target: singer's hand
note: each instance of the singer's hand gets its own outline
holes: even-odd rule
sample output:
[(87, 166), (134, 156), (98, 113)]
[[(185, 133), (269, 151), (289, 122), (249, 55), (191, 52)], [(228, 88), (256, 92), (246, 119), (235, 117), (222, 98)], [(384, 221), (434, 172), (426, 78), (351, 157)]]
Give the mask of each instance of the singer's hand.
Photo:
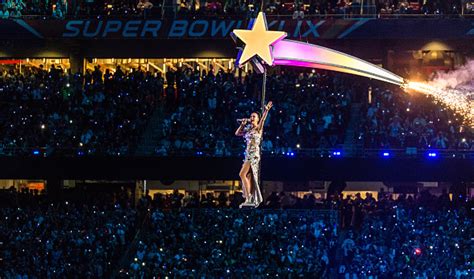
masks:
[(243, 122), (242, 120), (241, 125), (246, 125), (248, 121), (248, 119), (243, 119)]
[(272, 107), (273, 105), (272, 101), (269, 101), (265, 107), (265, 108), (268, 112)]

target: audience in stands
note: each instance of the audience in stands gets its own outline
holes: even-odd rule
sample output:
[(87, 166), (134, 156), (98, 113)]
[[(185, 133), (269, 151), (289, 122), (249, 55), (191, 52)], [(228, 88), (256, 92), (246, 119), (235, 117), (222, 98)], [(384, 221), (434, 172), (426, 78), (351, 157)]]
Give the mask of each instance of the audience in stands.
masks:
[(473, 209), (453, 204), (446, 193), (439, 197), (434, 197), (423, 191), (416, 199), (402, 195), (396, 200), (382, 196), (377, 202), (362, 200), (356, 201), (356, 212), (360, 209), (361, 221), (357, 228), (345, 230), (345, 238), (342, 244), (343, 254), (343, 260), (338, 269), (339, 274), (343, 275), (347, 278), (359, 277), (388, 278), (431, 278), (435, 277), (450, 278), (471, 278), (474, 249), (471, 238), (473, 232), (473, 223), (468, 211)]
[[(261, 76), (249, 71), (242, 80), (233, 73), (221, 71), (202, 72), (185, 69), (184, 71), (168, 72), (162, 121), (157, 134), (159, 144), (155, 152), (159, 155), (201, 155), (220, 156), (239, 155), (243, 150), (243, 140), (233, 135), (238, 124), (235, 119), (248, 117), (254, 111), (260, 111)], [(333, 148), (344, 142), (344, 131), (349, 120), (352, 89), (340, 75), (329, 73), (281, 72), (270, 74), (267, 82), (269, 99), (273, 100), (274, 108), (269, 115), (264, 132), (263, 151), (270, 154), (288, 154), (302, 148)], [(176, 93), (173, 86), (176, 82)]]
[(79, 156), (90, 154), (113, 155), (120, 156), (132, 153), (155, 107), (162, 83), (161, 76), (143, 72), (139, 69), (124, 73), (119, 65), (113, 75), (107, 69), (104, 75), (98, 65), (93, 72), (87, 70), (85, 75), (66, 73), (59, 67), (52, 66), (49, 72), (41, 68), (25, 68), (21, 74), (15, 70), (7, 71), (0, 75), (0, 90), (1, 114), (0, 127), (3, 136), (0, 140), (0, 153), (6, 155), (52, 155), (57, 154)]
[(0, 228), (1, 247), (0, 252), (0, 273), (3, 278), (109, 278), (129, 245), (136, 229), (137, 214), (135, 210), (116, 200), (115, 204), (110, 206), (99, 202), (95, 203), (56, 201), (50, 203), (41, 195), (30, 194), (26, 192), (16, 193), (14, 191), (0, 192), (1, 199), (0, 212), (1, 217)]
[(138, 245), (127, 275), (133, 278), (146, 277), (152, 275), (161, 277), (168, 276), (184, 277), (189, 276), (226, 278), (236, 276), (247, 277), (250, 273), (255, 278), (274, 277), (328, 277), (329, 268), (334, 262), (334, 253), (338, 231), (326, 215), (315, 212), (276, 212), (254, 211), (243, 212), (225, 209), (208, 211), (194, 212), (190, 211), (172, 212), (152, 211), (151, 216), (150, 232)]
[[(399, 194), (395, 200), (390, 193), (380, 192), (376, 198), (368, 194), (317, 200), (308, 196), (303, 199), (283, 193), (273, 194), (266, 199), (265, 208), (253, 210), (229, 209), (235, 198), (209, 193), (199, 199), (197, 193), (187, 196), (180, 195), (177, 191), (165, 196), (144, 196), (138, 201), (135, 210), (128, 195), (122, 190), (113, 196), (107, 194), (105, 199), (96, 194), (81, 202), (78, 193), (70, 193), (74, 200), (50, 201), (47, 196), (4, 189), (0, 194), (0, 213), (1, 260), (0, 273), (9, 278), (88, 278), (109, 277), (116, 273), (120, 278), (177, 277), (195, 276), (204, 277), (224, 277), (252, 275), (257, 278), (272, 277), (326, 277), (334, 273), (343, 278), (363, 277), (410, 278), (442, 277), (451, 278), (471, 278), (474, 249), (470, 238), (473, 232), (471, 201), (456, 193), (451, 200), (446, 192), (437, 197), (426, 191), (413, 195)], [(307, 210), (310, 208), (325, 208), (333, 210)], [(290, 206), (289, 198), (297, 201)], [(237, 200), (242, 195), (236, 193)]]
[[(121, 67), (103, 70), (98, 66), (82, 75), (75, 74), (53, 65), (50, 69), (23, 67), (21, 75), (17, 68), (0, 73), (0, 128), (4, 134), (0, 142), (0, 155), (37, 155), (41, 156), (60, 155), (78, 156), (87, 155), (111, 155), (120, 156), (137, 154), (138, 145), (142, 147), (140, 155), (179, 156), (240, 156), (244, 149), (244, 140), (233, 135), (238, 124), (235, 119), (248, 117), (251, 112), (260, 110), (262, 75), (209, 69), (200, 71), (186, 67), (167, 72), (164, 79), (159, 72), (144, 71), (139, 67), (124, 71)], [(348, 143), (346, 135), (353, 101), (361, 102), (361, 95), (367, 94), (366, 83), (360, 78), (330, 72), (278, 70), (268, 75), (267, 86), (267, 100), (271, 99), (275, 105), (267, 120), (262, 145), (263, 153), (269, 155), (323, 156), (332, 154), (331, 150), (340, 149), (343, 143)], [(463, 119), (432, 100), (420, 94), (407, 94), (396, 88), (374, 83), (371, 91), (370, 102), (363, 100), (360, 115), (352, 114), (356, 140), (367, 148), (397, 149), (474, 150), (473, 129), (463, 124)], [(153, 123), (147, 125), (153, 114)]]
[(398, 89), (394, 90), (389, 89), (375, 88), (372, 92), (372, 101), (361, 110), (361, 119), (362, 119), (359, 139), (364, 141), (366, 147), (373, 148), (411, 148), (432, 149), (436, 150), (443, 149), (474, 150), (474, 135), (472, 129), (463, 123), (463, 119), (444, 107), (436, 104), (433, 99), (420, 94), (405, 94)]
[[(329, 211), (267, 210), (239, 211), (225, 209), (222, 195), (216, 198), (211, 193), (201, 198), (201, 207), (212, 209), (169, 211), (170, 208), (186, 207), (189, 201), (198, 199), (195, 195), (184, 197), (176, 192), (166, 197), (156, 196), (154, 200), (144, 197), (141, 204), (146, 208), (152, 208), (150, 215), (150, 233), (143, 235), (131, 260), (129, 270), (122, 270), (123, 277), (142, 278), (152, 274), (160, 276), (188, 276), (192, 274), (207, 277), (222, 277), (251, 274), (259, 278), (282, 276), (323, 277), (336, 273), (342, 278), (428, 278), (432, 277), (469, 278), (474, 252), (469, 236), (473, 233), (472, 220), (468, 215), (465, 198), (452, 201), (446, 193), (436, 198), (425, 191), (413, 197), (402, 194), (396, 199), (384, 192), (379, 193), (378, 201), (368, 193), (364, 199), (359, 193), (354, 197), (348, 196), (344, 199), (324, 200), (320, 204), (327, 208), (339, 209), (341, 225), (337, 231)], [(282, 193), (279, 198), (274, 194), (266, 199), (266, 205), (272, 203), (274, 208), (285, 208), (287, 196)], [(292, 196), (297, 201), (293, 208), (299, 208), (310, 198), (300, 199)], [(228, 202), (232, 206), (232, 196)]]
[[(53, 65), (49, 71), (39, 68), (25, 68), (21, 74), (16, 70), (5, 71), (0, 77), (0, 100), (3, 106), (0, 126), (5, 135), (0, 141), (0, 153), (7, 155), (69, 155), (80, 156), (90, 154), (119, 155), (130, 155), (134, 153), (148, 121), (157, 106), (155, 121), (159, 120), (152, 135), (157, 140), (155, 150), (158, 155), (184, 155), (235, 156), (242, 152), (243, 139), (233, 136), (237, 124), (236, 119), (248, 117), (252, 111), (258, 111), (261, 82), (261, 76), (250, 72), (240, 79), (232, 72), (217, 71), (201, 72), (187, 68), (175, 72), (171, 71), (166, 74), (167, 86), (159, 73), (146, 72), (140, 69), (132, 69), (125, 74), (119, 65), (112, 73), (108, 68), (104, 74), (98, 65), (93, 71), (87, 70), (84, 75), (73, 74)], [(270, 76), (267, 83), (275, 108), (268, 118), (263, 145), (264, 153), (288, 154), (300, 148), (331, 148), (343, 143), (349, 116), (352, 90), (345, 80), (336, 75), (324, 73), (278, 72)]]
[[(95, 0), (85, 0), (71, 1), (61, 0), (45, 1), (23, 0), (7, 0), (0, 4), (0, 18), (16, 18), (25, 15), (32, 15), (49, 16), (60, 19), (67, 17), (102, 16), (125, 17), (135, 17), (142, 16), (146, 18), (151, 16), (156, 18), (171, 17), (219, 17), (226, 16), (255, 17), (261, 6), (261, 3), (246, 3), (239, 1), (228, 0), (218, 1), (179, 1), (171, 5), (163, 5), (164, 1), (152, 0), (137, 0), (133, 1), (119, 0), (111, 0), (106, 2)], [(361, 10), (360, 1), (344, 0), (329, 1), (325, 0), (316, 0), (306, 4), (297, 1), (281, 2), (264, 1), (264, 11), (269, 15), (292, 15), (296, 18), (301, 18), (313, 15), (357, 16), (361, 13), (381, 16), (393, 14), (456, 15), (463, 13), (474, 13), (468, 1), (456, 0), (439, 1), (435, 0), (418, 1), (396, 0), (377, 0), (372, 3), (365, 2)]]

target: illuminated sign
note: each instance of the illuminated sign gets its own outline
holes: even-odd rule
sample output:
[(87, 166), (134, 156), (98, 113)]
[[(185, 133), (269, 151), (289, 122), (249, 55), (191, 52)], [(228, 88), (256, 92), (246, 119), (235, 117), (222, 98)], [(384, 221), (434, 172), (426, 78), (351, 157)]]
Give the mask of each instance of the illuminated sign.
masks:
[[(240, 29), (248, 25), (249, 19), (196, 19), (190, 20), (178, 19), (174, 20), (136, 19), (85, 19), (63, 20), (21, 19), (0, 20), (0, 40), (63, 38), (63, 39), (169, 39), (193, 39), (197, 38), (222, 39), (227, 39), (233, 29)], [(344, 39), (435, 39), (471, 38), (474, 34), (474, 19), (422, 19), (418, 18), (410, 19), (309, 19), (297, 20), (268, 17), (268, 30), (287, 32), (287, 38), (311, 40)]]

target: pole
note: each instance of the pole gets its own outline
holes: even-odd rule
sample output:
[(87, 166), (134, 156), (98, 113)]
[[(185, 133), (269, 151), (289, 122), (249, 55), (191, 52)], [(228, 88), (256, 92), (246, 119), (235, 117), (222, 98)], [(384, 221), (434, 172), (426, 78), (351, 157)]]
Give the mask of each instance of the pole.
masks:
[(267, 69), (264, 65), (263, 79), (262, 88), (261, 105), (262, 114), (263, 114), (265, 107), (266, 88), (267, 73)]
[[(263, 80), (262, 85), (261, 105), (262, 116), (265, 109), (266, 86), (267, 74), (267, 69), (264, 64)], [(261, 161), (262, 159), (261, 152), (263, 140), (263, 131), (262, 132), (262, 139), (260, 142), (260, 152), (259, 171), (258, 176), (257, 178), (261, 193), (263, 189), (263, 187), (261, 177)], [(262, 128), (263, 129), (263, 125)]]

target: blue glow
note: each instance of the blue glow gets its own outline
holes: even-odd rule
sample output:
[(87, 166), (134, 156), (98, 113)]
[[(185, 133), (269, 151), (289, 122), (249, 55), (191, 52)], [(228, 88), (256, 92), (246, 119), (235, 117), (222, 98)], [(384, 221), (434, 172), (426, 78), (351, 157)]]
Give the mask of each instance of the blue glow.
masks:
[(384, 157), (389, 157), (390, 155), (390, 153), (388, 152), (383, 152), (382, 155)]
[(38, 150), (34, 150), (33, 153), (33, 155), (40, 155), (40, 151)]
[(435, 152), (429, 152), (428, 155), (429, 157), (433, 158), (437, 157), (437, 153)]
[(333, 154), (335, 156), (341, 156), (341, 151), (334, 151)]

